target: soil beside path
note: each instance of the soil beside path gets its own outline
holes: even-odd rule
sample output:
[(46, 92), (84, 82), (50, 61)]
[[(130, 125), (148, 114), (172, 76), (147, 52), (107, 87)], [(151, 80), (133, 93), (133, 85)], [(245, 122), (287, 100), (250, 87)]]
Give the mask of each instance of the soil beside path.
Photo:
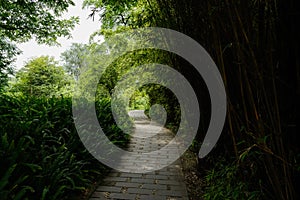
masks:
[[(104, 181), (104, 183), (97, 188), (90, 198), (90, 200), (105, 199), (135, 199), (164, 200), (188, 199), (188, 196), (186, 186), (184, 182), (184, 177), (182, 171), (182, 165), (179, 158), (178, 160), (163, 169), (147, 173), (126, 173), (113, 170)], [(157, 150), (170, 142), (173, 138), (173, 134), (168, 129), (162, 128), (157, 124), (153, 123), (145, 116), (143, 111), (139, 110), (130, 111), (129, 114), (135, 121), (135, 128), (129, 146), (128, 151), (133, 151), (143, 153)], [(126, 159), (126, 164), (130, 163), (134, 164), (143, 162), (146, 168), (150, 162), (153, 162), (153, 158), (145, 158), (141, 157), (140, 159), (132, 159), (129, 163)], [(160, 155), (161, 160), (169, 155)], [(150, 137), (137, 137), (142, 135)], [(158, 134), (155, 133), (159, 130)]]

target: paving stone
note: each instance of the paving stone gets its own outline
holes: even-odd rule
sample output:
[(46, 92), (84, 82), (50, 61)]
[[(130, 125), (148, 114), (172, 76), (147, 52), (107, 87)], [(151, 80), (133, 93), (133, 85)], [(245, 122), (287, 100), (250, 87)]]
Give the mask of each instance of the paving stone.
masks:
[[(113, 170), (105, 180), (102, 186), (99, 186), (90, 198), (91, 200), (110, 199), (130, 199), (134, 200), (138, 199), (161, 200), (177, 200), (182, 199), (186, 200), (188, 199), (186, 187), (183, 181), (183, 175), (181, 169), (181, 163), (179, 159), (163, 169), (143, 174), (139, 173), (126, 173)], [(149, 152), (158, 150), (170, 142), (175, 137), (169, 130), (164, 128), (157, 134), (154, 132), (158, 130), (158, 125), (149, 121), (142, 111), (131, 111), (131, 114), (135, 116), (135, 131), (128, 149), (140, 153)], [(134, 157), (123, 156), (119, 166), (130, 171), (136, 167), (140, 167), (148, 169), (162, 163), (167, 163), (167, 160), (176, 156), (180, 146), (179, 144), (162, 153), (148, 157), (142, 156), (142, 154)], [(143, 138), (133, 137), (136, 135), (144, 135), (149, 138)]]
[(121, 191), (121, 187), (109, 186), (101, 186), (97, 188), (96, 191), (105, 192), (120, 192)]
[(164, 190), (159, 190), (155, 193), (158, 195), (172, 196), (175, 197), (182, 197), (184, 195), (183, 191), (178, 191)]
[(167, 185), (163, 185), (153, 184), (144, 184), (143, 183), (142, 188), (156, 190), (167, 190)]
[(105, 181), (112, 181), (119, 182), (123, 182), (127, 181), (127, 178), (123, 177), (108, 177), (103, 180)]
[(189, 198), (187, 197), (179, 197), (173, 196), (169, 196), (168, 195), (167, 200), (184, 200)]
[(158, 180), (159, 185), (160, 184), (171, 185), (180, 185), (182, 184), (178, 181), (172, 180)]
[(133, 178), (134, 177), (141, 178), (142, 176), (142, 174), (134, 173), (122, 173), (121, 172), (120, 177), (129, 177)]
[(141, 195), (140, 198), (140, 200), (167, 200), (167, 197), (166, 196), (152, 195)]
[(109, 197), (113, 199), (126, 199), (135, 200), (136, 196), (136, 194), (131, 194), (117, 193), (111, 193)]
[(160, 175), (174, 176), (174, 173), (169, 171), (158, 171), (157, 174)]
[(155, 181), (152, 179), (138, 178), (132, 178), (131, 181), (133, 183), (152, 183)]
[(130, 193), (137, 194), (153, 194), (153, 191), (149, 189), (139, 188), (129, 188), (128, 191), (129, 195)]
[(147, 177), (146, 178), (152, 179), (167, 180), (169, 179), (169, 176), (163, 175), (155, 175), (149, 174), (145, 176)]
[(183, 187), (181, 186), (169, 185), (168, 187), (170, 191), (182, 191)]
[(130, 187), (137, 188), (141, 187), (143, 185), (141, 183), (137, 183), (127, 182), (117, 182), (116, 185), (117, 186), (125, 187), (130, 188)]

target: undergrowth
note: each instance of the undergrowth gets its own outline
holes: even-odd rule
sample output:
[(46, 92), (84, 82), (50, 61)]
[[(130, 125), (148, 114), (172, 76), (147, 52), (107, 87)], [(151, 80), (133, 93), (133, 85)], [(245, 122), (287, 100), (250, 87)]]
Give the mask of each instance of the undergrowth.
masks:
[[(0, 169), (0, 199), (72, 199), (85, 193), (89, 187), (97, 178), (107, 172), (107, 168), (94, 159), (83, 146), (77, 134), (72, 117), (72, 100), (69, 98), (54, 98), (16, 97), (5, 95), (0, 95), (0, 158), (1, 162)], [(120, 146), (125, 146), (129, 138), (122, 133), (114, 124), (110, 106), (110, 99), (100, 101), (98, 116), (101, 124), (107, 130), (109, 138), (117, 141)]]

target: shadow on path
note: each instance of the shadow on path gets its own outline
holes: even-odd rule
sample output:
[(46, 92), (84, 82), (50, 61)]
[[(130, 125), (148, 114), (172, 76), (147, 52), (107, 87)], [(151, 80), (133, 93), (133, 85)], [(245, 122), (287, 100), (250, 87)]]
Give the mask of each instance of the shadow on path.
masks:
[[(147, 173), (126, 173), (113, 170), (104, 181), (104, 183), (98, 187), (92, 195), (90, 200), (105, 199), (132, 199), (167, 200), (188, 199), (188, 196), (181, 168), (181, 163), (179, 159), (170, 165), (160, 170)], [(129, 146), (128, 151), (133, 151), (141, 153), (158, 150), (169, 143), (174, 138), (173, 133), (157, 124), (155, 122), (151, 122), (142, 110), (129, 111), (129, 116), (133, 118), (135, 122), (135, 127)], [(130, 162), (127, 161), (131, 158), (126, 158), (126, 166), (129, 163), (134, 167), (136, 163), (143, 164), (145, 168), (149, 162), (153, 162), (153, 158), (140, 157), (139, 159), (132, 159)], [(169, 154), (176, 154), (176, 149), (173, 151), (168, 152), (168, 155), (160, 155), (156, 158), (160, 163), (164, 158), (168, 158)], [(121, 162), (119, 166), (123, 166)]]

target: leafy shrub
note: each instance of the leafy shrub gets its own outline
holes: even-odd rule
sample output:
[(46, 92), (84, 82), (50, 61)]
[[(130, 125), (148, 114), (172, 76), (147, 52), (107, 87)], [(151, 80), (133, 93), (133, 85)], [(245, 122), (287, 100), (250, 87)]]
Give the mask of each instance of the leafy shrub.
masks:
[(249, 177), (249, 172), (246, 170), (241, 170), (239, 165), (235, 163), (228, 164), (225, 159), (221, 159), (217, 163), (216, 167), (208, 171), (205, 177), (206, 186), (204, 189), (204, 193), (203, 198), (208, 200), (215, 199), (262, 199), (262, 194), (261, 190), (256, 190), (252, 188), (252, 181)]
[[(124, 148), (129, 140), (129, 135), (123, 133), (118, 127), (114, 120), (113, 116), (111, 112), (111, 99), (108, 97), (104, 98), (102, 98), (96, 101), (96, 110), (99, 122), (104, 131), (107, 136), (112, 142), (113, 143), (120, 147)], [(120, 123), (124, 123), (124, 129), (129, 130), (133, 127), (133, 121), (131, 121), (128, 116), (128, 118), (124, 119), (119, 119)], [(122, 109), (124, 113), (127, 113), (125, 105)]]
[[(93, 158), (83, 146), (77, 134), (73, 123), (71, 105), (72, 102), (70, 98), (57, 98), (15, 97), (4, 95), (0, 95), (0, 158), (1, 162), (0, 169), (0, 193), (1, 199), (69, 199), (84, 192), (89, 185), (97, 178), (105, 173), (107, 168)], [(109, 117), (100, 118), (108, 131), (109, 138), (118, 141), (123, 145), (127, 142), (127, 138), (123, 138), (120, 130), (114, 126), (112, 115), (108, 108), (100, 115)]]

